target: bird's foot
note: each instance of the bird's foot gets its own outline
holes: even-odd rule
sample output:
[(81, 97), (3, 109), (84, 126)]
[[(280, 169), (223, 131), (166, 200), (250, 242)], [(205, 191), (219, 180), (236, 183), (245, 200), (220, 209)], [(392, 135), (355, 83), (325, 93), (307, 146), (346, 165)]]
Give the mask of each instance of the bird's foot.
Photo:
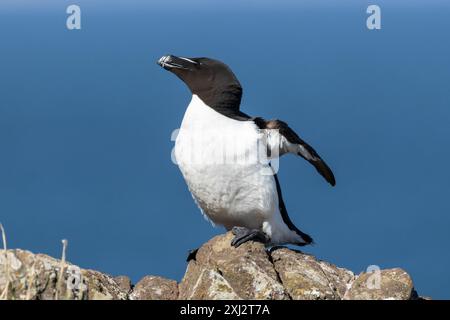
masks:
[(238, 247), (244, 243), (251, 240), (254, 241), (260, 242), (266, 244), (269, 240), (269, 239), (265, 233), (260, 230), (256, 229), (250, 229), (243, 227), (238, 227), (236, 226), (232, 228), (232, 232), (235, 237), (231, 240), (231, 245), (237, 248)]
[(187, 263), (188, 262), (192, 260), (196, 260), (196, 256), (199, 249), (200, 248), (195, 248), (197, 249), (193, 249), (188, 251), (188, 255), (186, 259)]

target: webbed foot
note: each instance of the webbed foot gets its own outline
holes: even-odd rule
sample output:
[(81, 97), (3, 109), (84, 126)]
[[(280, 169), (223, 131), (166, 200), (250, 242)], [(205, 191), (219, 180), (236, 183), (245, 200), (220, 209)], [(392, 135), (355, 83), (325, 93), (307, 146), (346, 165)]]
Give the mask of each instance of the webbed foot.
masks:
[(244, 243), (251, 240), (254, 241), (260, 242), (266, 244), (269, 240), (269, 239), (265, 233), (260, 230), (256, 229), (250, 229), (243, 227), (238, 227), (236, 226), (232, 228), (232, 232), (235, 236), (231, 242), (231, 245), (237, 248), (238, 247)]

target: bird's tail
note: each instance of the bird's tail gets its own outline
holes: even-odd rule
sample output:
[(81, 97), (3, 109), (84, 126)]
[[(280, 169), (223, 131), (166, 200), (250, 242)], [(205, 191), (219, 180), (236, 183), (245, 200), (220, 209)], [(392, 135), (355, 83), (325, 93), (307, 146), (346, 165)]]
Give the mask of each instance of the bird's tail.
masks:
[(310, 245), (314, 244), (314, 241), (311, 236), (301, 231), (297, 228), (295, 226), (295, 230), (292, 231), (294, 231), (301, 237), (303, 241), (301, 242), (296, 243), (296, 245), (301, 246)]

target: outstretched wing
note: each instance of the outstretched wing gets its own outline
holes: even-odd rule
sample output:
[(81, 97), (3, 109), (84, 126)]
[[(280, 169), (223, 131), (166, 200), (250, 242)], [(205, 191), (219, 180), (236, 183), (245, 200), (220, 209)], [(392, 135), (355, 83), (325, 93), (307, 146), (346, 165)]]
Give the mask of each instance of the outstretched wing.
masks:
[(261, 118), (253, 118), (254, 121), (260, 129), (276, 129), (279, 135), (271, 135), (271, 138), (268, 140), (269, 146), (273, 148), (274, 144), (278, 144), (280, 156), (286, 153), (292, 153), (300, 156), (312, 164), (321, 175), (334, 187), (336, 183), (333, 172), (312, 147), (299, 137), (285, 122), (278, 120), (269, 120), (267, 121)]

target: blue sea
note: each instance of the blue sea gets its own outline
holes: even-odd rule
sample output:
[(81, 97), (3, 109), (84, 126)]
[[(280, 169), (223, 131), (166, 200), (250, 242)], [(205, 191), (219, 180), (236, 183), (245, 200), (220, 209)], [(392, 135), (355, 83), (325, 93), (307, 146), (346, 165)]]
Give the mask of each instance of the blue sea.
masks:
[[(165, 53), (193, 57), (205, 56), (222, 60), (234, 70), (244, 88), (242, 111), (250, 115), (283, 119), (318, 151), (334, 171), (337, 181), (336, 188), (330, 187), (306, 161), (287, 155), (281, 161), (279, 175), (287, 208), (294, 223), (315, 238), (316, 246), (305, 247), (304, 251), (359, 273), (372, 264), (385, 268), (401, 267), (410, 273), (420, 295), (450, 299), (450, 168), (450, 4), (446, 1), (331, 1), (235, 1), (176, 0), (134, 1), (3, 0), (0, 4), (0, 221), (6, 228), (9, 246), (57, 256), (61, 255), (61, 239), (69, 239), (68, 260), (85, 268), (95, 269), (115, 275), (126, 274), (135, 282), (145, 275), (158, 275), (180, 280), (186, 269), (186, 253), (222, 231), (203, 219), (191, 196), (177, 167), (171, 160), (171, 133), (179, 126), (190, 97), (189, 91), (181, 81), (156, 65), (156, 60)], [(368, 4), (377, 4), (381, 9), (381, 30), (369, 30), (366, 25)], [(68, 30), (66, 8), (75, 3), (81, 8), (81, 30)]]

